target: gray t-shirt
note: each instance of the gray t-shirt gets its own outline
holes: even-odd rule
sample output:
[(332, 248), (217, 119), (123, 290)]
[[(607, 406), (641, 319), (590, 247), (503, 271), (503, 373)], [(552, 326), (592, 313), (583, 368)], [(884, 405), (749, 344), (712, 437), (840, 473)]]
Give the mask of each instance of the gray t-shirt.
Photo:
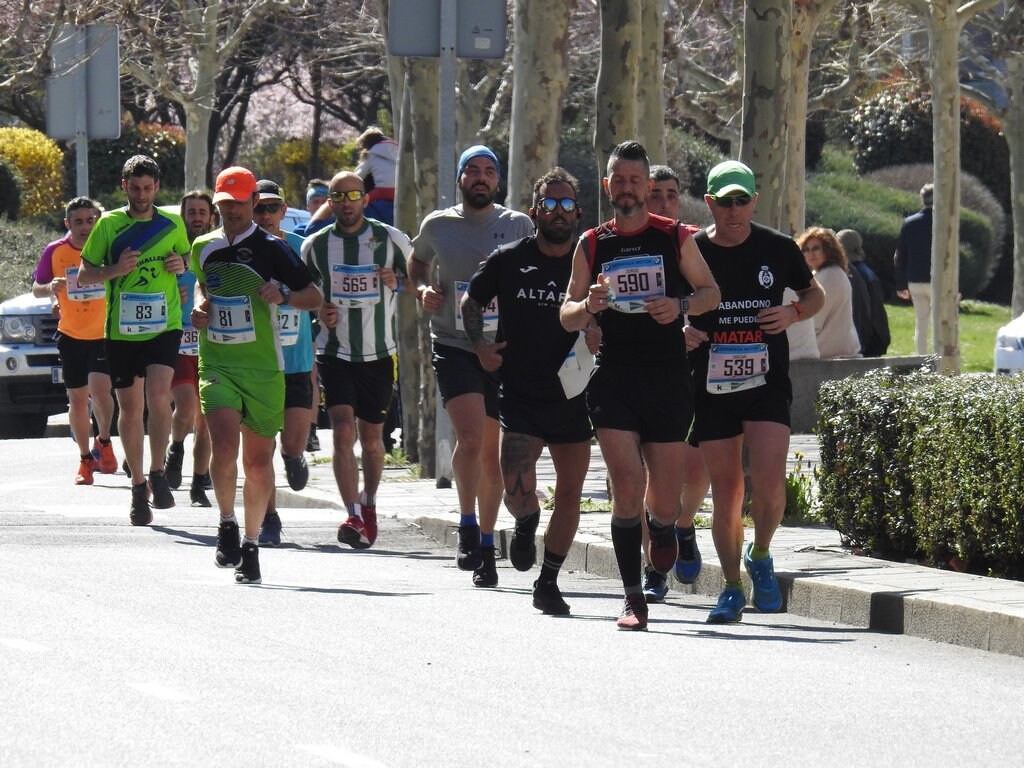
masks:
[[(436, 211), (426, 217), (414, 242), (414, 257), (419, 261), (432, 264), (436, 258), (437, 276), (434, 282), (442, 287), (444, 294), (444, 304), (432, 315), (430, 323), (432, 339), (436, 342), (472, 352), (472, 346), (463, 328), (459, 303), (469, 281), (484, 260), (500, 246), (533, 234), (535, 229), (532, 220), (524, 214), (496, 205), (489, 214), (465, 216), (461, 203), (453, 207)], [(494, 332), (484, 333), (489, 340), (493, 340)], [(485, 331), (489, 330), (489, 324), (485, 324)]]

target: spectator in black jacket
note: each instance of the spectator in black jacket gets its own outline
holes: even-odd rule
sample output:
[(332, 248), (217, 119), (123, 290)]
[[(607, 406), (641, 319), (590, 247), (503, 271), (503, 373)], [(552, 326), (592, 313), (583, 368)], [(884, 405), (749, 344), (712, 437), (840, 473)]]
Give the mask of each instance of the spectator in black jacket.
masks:
[(911, 299), (915, 309), (915, 342), (917, 355), (928, 354), (928, 339), (931, 320), (931, 273), (933, 184), (924, 184), (920, 191), (922, 210), (906, 218), (902, 225), (894, 257), (895, 267), (894, 277), (897, 296), (903, 299)]
[[(862, 239), (857, 231), (850, 229), (843, 229), (836, 235), (847, 254), (854, 291), (855, 324), (861, 341), (862, 354), (866, 357), (879, 357), (885, 355), (891, 340), (890, 329), (884, 303), (884, 291), (880, 278), (866, 262)], [(866, 293), (867, 309), (867, 322), (858, 322), (858, 284), (862, 285)]]

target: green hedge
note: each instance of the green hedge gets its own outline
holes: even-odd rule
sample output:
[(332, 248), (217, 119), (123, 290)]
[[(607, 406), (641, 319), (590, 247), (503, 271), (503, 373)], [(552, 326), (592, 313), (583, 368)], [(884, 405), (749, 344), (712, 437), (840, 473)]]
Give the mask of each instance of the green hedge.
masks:
[(923, 372), (900, 375), (884, 369), (863, 376), (823, 384), (820, 390), (818, 432), (821, 445), (820, 501), (826, 521), (854, 544), (891, 559), (926, 558), (942, 568), (952, 564), (969, 572), (1019, 579), (1024, 578), (1024, 416), (1024, 376), (998, 377), (988, 374), (972, 374), (953, 377)]

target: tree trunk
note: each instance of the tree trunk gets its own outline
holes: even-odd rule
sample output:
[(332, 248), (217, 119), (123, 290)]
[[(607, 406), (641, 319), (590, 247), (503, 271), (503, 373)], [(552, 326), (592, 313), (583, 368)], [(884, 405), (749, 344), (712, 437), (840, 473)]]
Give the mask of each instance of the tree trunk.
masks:
[(557, 163), (561, 130), (561, 107), (568, 85), (568, 35), (570, 12), (574, 3), (538, 3), (527, 0), (513, 0), (513, 83), (510, 127), (507, 207), (525, 212), (532, 204), (532, 188), (535, 180)]
[(938, 369), (944, 372), (959, 372), (958, 303), (960, 207), (960, 100), (958, 72), (960, 21), (957, 15), (957, 3), (946, 0), (934, 0), (930, 5), (929, 39), (933, 110), (934, 187), (932, 250), (932, 316), (934, 352), (939, 356)]
[(313, 93), (313, 121), (311, 133), (309, 163), (307, 171), (307, 179), (319, 178), (322, 173), (322, 166), (320, 154), (320, 144), (323, 120), (323, 73), (322, 64), (318, 61), (313, 64), (311, 75), (311, 86)]
[[(435, 59), (408, 59), (407, 78), (405, 88), (410, 94), (410, 119), (415, 169), (414, 173), (417, 203), (418, 223), (436, 208), (438, 186), (439, 104), (439, 62)], [(436, 441), (436, 382), (430, 363), (430, 341), (428, 317), (422, 316), (418, 322), (419, 339), (418, 344), (422, 357), (419, 367), (419, 373), (422, 386), (418, 396), (409, 404), (409, 408), (418, 408), (420, 464), (426, 476), (435, 477), (437, 467)]]
[(211, 109), (205, 105), (213, 102), (196, 99), (182, 104), (186, 115), (185, 136), (186, 140), (185, 155), (185, 190), (207, 188), (207, 163), (209, 154), (207, 148), (207, 139), (209, 132)]
[(1004, 131), (1009, 147), (1011, 170), (1011, 212), (1013, 224), (1013, 249), (1014, 277), (1012, 299), (1012, 314), (1015, 318), (1024, 312), (1024, 52), (1007, 55), (1005, 61), (1007, 68), (1006, 77), (1003, 83), (1007, 95), (1008, 103), (1004, 120)]
[[(611, 150), (620, 142), (637, 136), (636, 94), (641, 40), (641, 20), (640, 9), (634, 0), (601, 0), (601, 57), (596, 89), (594, 149), (598, 165), (598, 178), (604, 178)], [(603, 191), (599, 190), (601, 221), (611, 217), (611, 208)]]
[(664, 12), (665, 0), (642, 0), (641, 19), (641, 37), (642, 43), (639, 54), (639, 64), (636, 101), (639, 105), (638, 124), (638, 139), (645, 146), (652, 164), (666, 164), (664, 73), (666, 68), (663, 60), (664, 44)]
[(759, 197), (755, 217), (758, 222), (778, 229), (782, 229), (782, 203), (785, 191), (788, 101), (790, 97), (791, 81), (790, 49), (785, 43), (793, 29), (792, 14), (792, 0), (747, 0), (744, 21), (745, 56), (744, 63), (743, 121), (740, 157), (755, 172)]

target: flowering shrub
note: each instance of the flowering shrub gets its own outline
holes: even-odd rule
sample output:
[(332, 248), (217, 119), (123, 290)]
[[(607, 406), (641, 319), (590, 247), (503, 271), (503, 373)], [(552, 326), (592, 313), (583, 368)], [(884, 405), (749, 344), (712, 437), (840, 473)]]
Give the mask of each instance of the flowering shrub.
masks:
[(63, 198), (63, 153), (54, 141), (38, 131), (26, 128), (5, 127), (0, 129), (0, 157), (12, 166), (22, 178), (31, 181), (22, 187), (21, 204), (21, 216), (32, 217), (46, 214), (61, 206)]

